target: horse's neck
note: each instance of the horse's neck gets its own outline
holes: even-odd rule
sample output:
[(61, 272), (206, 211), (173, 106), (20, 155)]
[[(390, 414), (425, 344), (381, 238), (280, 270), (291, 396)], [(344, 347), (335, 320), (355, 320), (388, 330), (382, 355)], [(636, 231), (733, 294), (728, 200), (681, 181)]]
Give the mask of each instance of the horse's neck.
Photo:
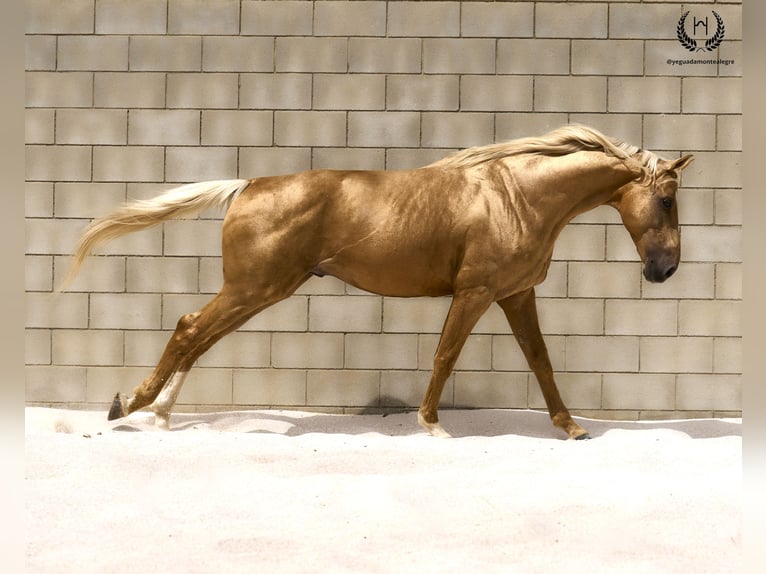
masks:
[(620, 160), (600, 152), (588, 151), (555, 157), (537, 156), (518, 156), (504, 161), (513, 182), (508, 190), (512, 195), (516, 194), (520, 204), (535, 212), (536, 219), (547, 221), (549, 225), (561, 228), (573, 218), (609, 201), (615, 191), (636, 177), (636, 173), (630, 169)]

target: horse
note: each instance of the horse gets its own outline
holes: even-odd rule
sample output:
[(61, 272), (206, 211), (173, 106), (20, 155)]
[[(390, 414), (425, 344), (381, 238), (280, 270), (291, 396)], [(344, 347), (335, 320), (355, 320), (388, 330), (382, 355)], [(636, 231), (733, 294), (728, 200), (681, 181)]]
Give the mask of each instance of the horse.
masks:
[(419, 424), (434, 437), (450, 437), (438, 420), (439, 397), (465, 342), (480, 317), (494, 303), (499, 305), (542, 391), (552, 423), (571, 439), (590, 439), (588, 432), (573, 420), (558, 391), (546, 346), (538, 322), (534, 287), (546, 278), (557, 236), (572, 218), (600, 205), (615, 207), (640, 256), (644, 277), (651, 282), (663, 282), (675, 273), (681, 257), (676, 196), (680, 172), (692, 162), (692, 154), (669, 160), (583, 125), (565, 125), (544, 135), (465, 149), (425, 166), (408, 170), (313, 170), (287, 175), (183, 184), (153, 199), (131, 202), (104, 217), (93, 221), (79, 238), (67, 282), (95, 248), (111, 239), (217, 206), (226, 210), (222, 227), (223, 284), (219, 292), (201, 309), (181, 317), (154, 371), (128, 396), (118, 391), (107, 416), (113, 421), (149, 405), (159, 428), (168, 430), (170, 411), (194, 362), (217, 342), (259, 312), (292, 295), (309, 277), (330, 275), (365, 291), (392, 297), (452, 296), (434, 359), (431, 377), (417, 416)]

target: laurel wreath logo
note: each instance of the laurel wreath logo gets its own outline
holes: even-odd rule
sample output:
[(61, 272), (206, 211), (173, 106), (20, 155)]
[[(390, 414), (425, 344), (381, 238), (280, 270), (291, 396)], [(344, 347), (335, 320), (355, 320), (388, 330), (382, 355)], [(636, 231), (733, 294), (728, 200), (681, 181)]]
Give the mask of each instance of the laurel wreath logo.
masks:
[(686, 11), (681, 17), (677, 25), (677, 38), (684, 48), (692, 52), (706, 51), (713, 51), (722, 43), (725, 33), (725, 26), (722, 17), (716, 11), (712, 11), (717, 23), (716, 31), (713, 36), (706, 40), (704, 47), (699, 47), (696, 40), (687, 35), (685, 28), (685, 21), (690, 12)]

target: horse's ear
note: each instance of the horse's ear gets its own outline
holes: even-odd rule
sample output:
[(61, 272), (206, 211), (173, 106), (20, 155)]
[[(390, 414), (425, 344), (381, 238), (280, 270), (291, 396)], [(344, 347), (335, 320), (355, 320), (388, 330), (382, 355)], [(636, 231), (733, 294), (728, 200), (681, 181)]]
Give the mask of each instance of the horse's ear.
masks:
[(684, 169), (693, 162), (694, 158), (693, 154), (687, 154), (678, 159), (671, 162), (668, 169), (674, 171), (680, 171)]

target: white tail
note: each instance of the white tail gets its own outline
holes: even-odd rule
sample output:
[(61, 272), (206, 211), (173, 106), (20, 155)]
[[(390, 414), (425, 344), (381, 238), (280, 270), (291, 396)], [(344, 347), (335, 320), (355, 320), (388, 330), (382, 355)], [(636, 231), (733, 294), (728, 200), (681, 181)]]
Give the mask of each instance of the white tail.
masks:
[(83, 262), (97, 247), (121, 236), (152, 227), (166, 220), (200, 212), (213, 207), (227, 207), (235, 197), (247, 188), (251, 180), (235, 179), (202, 182), (190, 184), (175, 188), (149, 200), (139, 200), (128, 204), (108, 215), (93, 221), (82, 235), (75, 250), (73, 263), (64, 281), (58, 290), (62, 290), (77, 274)]

